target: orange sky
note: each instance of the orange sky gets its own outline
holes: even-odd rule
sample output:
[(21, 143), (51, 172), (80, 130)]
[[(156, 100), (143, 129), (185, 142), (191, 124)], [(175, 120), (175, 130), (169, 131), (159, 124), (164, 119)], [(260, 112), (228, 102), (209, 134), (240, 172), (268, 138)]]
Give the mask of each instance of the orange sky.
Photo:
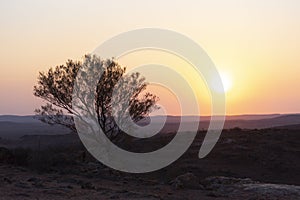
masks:
[[(38, 72), (63, 63), (68, 59), (81, 59), (84, 54), (91, 52), (104, 41), (117, 34), (137, 28), (152, 27), (169, 29), (186, 35), (201, 45), (211, 58), (219, 70), (228, 75), (232, 86), (226, 94), (227, 100), (227, 114), (270, 113), (300, 113), (300, 83), (299, 79), (300, 71), (300, 12), (300, 0), (269, 0), (263, 1), (257, 0), (247, 1), (233, 0), (223, 1), (219, 0), (205, 1), (192, 0), (182, 1), (177, 0), (167, 1), (154, 0), (150, 1), (125, 0), (121, 1), (33, 1), (0, 1), (0, 72), (0, 114), (17, 114), (21, 115), (32, 114), (34, 109), (42, 102), (32, 95), (32, 91)], [(144, 56), (132, 55), (119, 59), (120, 63), (130, 67), (150, 60), (170, 65), (175, 67), (186, 64), (176, 58), (154, 52), (140, 52)], [(202, 115), (206, 115), (210, 113), (209, 93), (201, 86), (201, 92), (197, 94)], [(161, 104), (167, 104), (168, 114), (179, 114), (172, 97), (161, 90), (157, 90), (161, 97)], [(182, 114), (198, 114), (191, 109)], [(191, 70), (188, 76), (195, 76)], [(188, 103), (188, 98), (181, 103)]]

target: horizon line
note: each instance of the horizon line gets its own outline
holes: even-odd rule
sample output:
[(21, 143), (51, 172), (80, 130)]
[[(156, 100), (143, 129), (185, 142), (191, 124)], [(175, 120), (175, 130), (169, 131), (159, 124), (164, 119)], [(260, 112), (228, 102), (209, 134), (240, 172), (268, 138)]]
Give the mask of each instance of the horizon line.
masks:
[[(294, 113), (275, 113), (259, 114), (261, 113), (255, 114), (237, 114), (215, 115), (213, 116), (223, 116), (227, 117), (244, 116), (264, 116), (281, 115), (300, 115), (300, 113), (296, 112)], [(169, 116), (170, 117), (210, 117), (214, 115), (153, 115), (151, 117)], [(0, 114), (1, 118), (3, 116), (14, 116), (23, 117), (36, 116), (38, 115), (32, 114), (25, 115), (21, 114)]]

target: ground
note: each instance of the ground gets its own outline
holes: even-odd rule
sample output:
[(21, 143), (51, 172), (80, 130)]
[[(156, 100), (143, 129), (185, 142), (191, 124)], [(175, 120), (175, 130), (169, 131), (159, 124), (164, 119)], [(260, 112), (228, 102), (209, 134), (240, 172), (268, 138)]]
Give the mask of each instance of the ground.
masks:
[[(131, 174), (119, 172), (106, 167), (88, 155), (85, 161), (81, 160), (82, 149), (65, 150), (61, 148), (41, 150), (41, 163), (34, 163), (33, 157), (28, 157), (28, 161), (16, 164), (14, 160), (17, 154), (12, 150), (2, 154), (0, 168), (0, 199), (113, 199), (221, 199), (292, 199), (300, 199), (300, 153), (300, 135), (298, 130), (271, 129), (251, 130), (232, 129), (223, 131), (221, 138), (212, 152), (205, 159), (198, 159), (197, 155), (205, 132), (200, 132), (190, 149), (177, 161), (165, 168), (155, 172), (143, 174)], [(138, 152), (159, 148), (170, 141), (173, 136), (171, 133), (153, 137), (150, 141), (138, 141), (128, 144), (123, 144), (123, 147)], [(37, 150), (33, 150), (28, 153), (33, 154)], [(52, 152), (60, 156), (53, 157)]]

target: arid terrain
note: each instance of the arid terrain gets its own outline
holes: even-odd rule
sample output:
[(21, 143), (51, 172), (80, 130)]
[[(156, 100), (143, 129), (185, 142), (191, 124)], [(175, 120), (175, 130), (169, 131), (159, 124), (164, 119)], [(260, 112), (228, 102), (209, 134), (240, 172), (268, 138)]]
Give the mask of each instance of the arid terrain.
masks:
[[(200, 131), (189, 150), (178, 160), (167, 167), (155, 172), (143, 174), (134, 174), (124, 173), (110, 169), (96, 160), (86, 152), (76, 134), (46, 135), (26, 135), (14, 141), (3, 137), (0, 141), (0, 199), (107, 199), (221, 199), (264, 199), (300, 199), (300, 128), (296, 125), (286, 125), (278, 128), (254, 129), (246, 129), (236, 128), (223, 130), (220, 140), (210, 154), (204, 159), (198, 159), (198, 153), (206, 131)], [(169, 142), (173, 137), (175, 133), (162, 133), (149, 139), (133, 140), (127, 140), (118, 146), (136, 152), (145, 152), (160, 148)]]

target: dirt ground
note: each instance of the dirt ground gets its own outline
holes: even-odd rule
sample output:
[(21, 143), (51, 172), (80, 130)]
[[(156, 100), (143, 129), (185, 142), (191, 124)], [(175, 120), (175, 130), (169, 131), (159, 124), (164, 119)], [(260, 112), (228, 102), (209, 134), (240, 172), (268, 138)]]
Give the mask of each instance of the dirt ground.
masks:
[[(55, 165), (44, 171), (33, 169), (29, 166), (6, 163), (2, 160), (0, 167), (0, 199), (111, 199), (208, 199), (252, 199), (300, 199), (300, 137), (299, 130), (279, 130), (275, 129), (251, 130), (232, 129), (223, 131), (220, 141), (209, 155), (203, 159), (198, 159), (197, 155), (205, 132), (200, 132), (193, 144), (181, 158), (169, 166), (156, 172), (141, 174), (128, 174), (109, 169), (90, 157), (84, 162), (65, 163), (63, 166)], [(164, 145), (172, 139), (172, 133), (152, 138), (150, 141), (138, 141), (128, 144), (123, 144), (125, 148), (138, 152), (152, 150)]]

